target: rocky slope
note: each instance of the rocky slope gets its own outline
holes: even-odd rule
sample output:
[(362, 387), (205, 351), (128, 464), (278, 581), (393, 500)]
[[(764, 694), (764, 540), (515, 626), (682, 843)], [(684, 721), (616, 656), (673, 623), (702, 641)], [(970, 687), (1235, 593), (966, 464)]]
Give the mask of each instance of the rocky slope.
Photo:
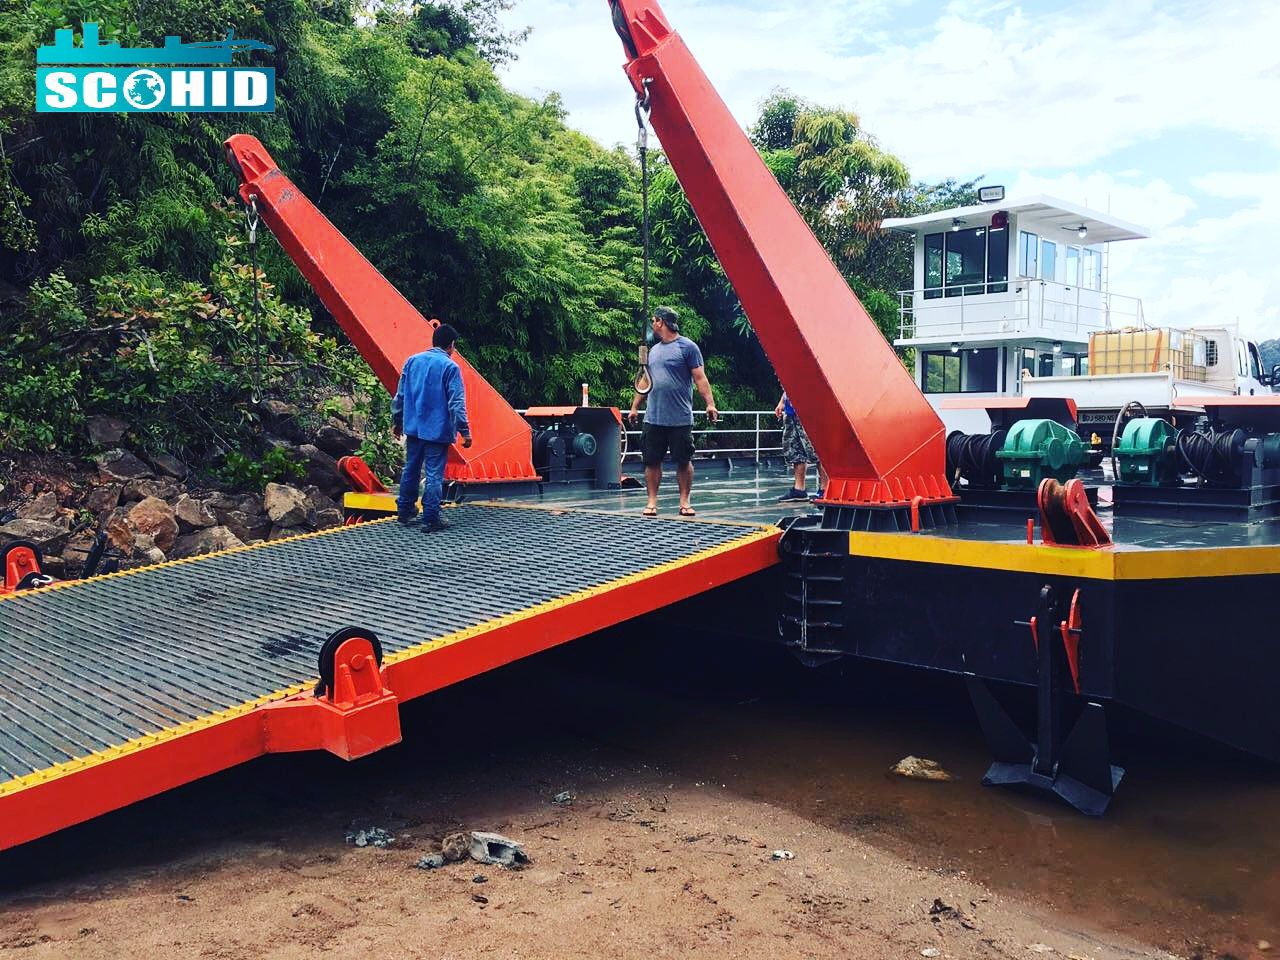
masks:
[(104, 450), (87, 462), (48, 457), (9, 461), (0, 484), (0, 548), (16, 540), (29, 540), (41, 547), (45, 572), (59, 579), (79, 577), (99, 532), (106, 534), (108, 562), (123, 569), (189, 557), (335, 526), (343, 522), (340, 499), (347, 486), (337, 469), (337, 458), (356, 452), (362, 441), (359, 421), (329, 419), (310, 437), (299, 431), (297, 410), (275, 400), (263, 403), (264, 448), (282, 450), (298, 467), (299, 478), (289, 483), (266, 483), (263, 493), (223, 488), (205, 472), (163, 452), (147, 455), (128, 449), (129, 424), (112, 417), (91, 422), (91, 439)]

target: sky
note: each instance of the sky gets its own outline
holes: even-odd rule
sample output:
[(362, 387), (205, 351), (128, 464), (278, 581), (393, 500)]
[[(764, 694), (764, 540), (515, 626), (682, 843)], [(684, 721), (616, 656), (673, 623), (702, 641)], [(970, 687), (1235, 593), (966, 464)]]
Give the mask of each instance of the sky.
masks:
[[(1280, 338), (1280, 2), (1273, 0), (1128, 0), (1124, 2), (835, 0), (662, 0), (662, 7), (740, 123), (750, 125), (763, 99), (781, 87), (817, 104), (853, 110), (871, 135), (906, 163), (914, 180), (973, 179), (1006, 186), (1010, 199), (1041, 192), (1086, 205), (1147, 228), (1153, 238), (1111, 245), (1110, 290), (1142, 299), (1148, 324), (1179, 327), (1237, 323), (1250, 338)], [(516, 61), (503, 70), (508, 87), (534, 97), (558, 91), (568, 111), (568, 123), (606, 145), (635, 143), (632, 89), (622, 73), (623, 52), (609, 21), (607, 0), (520, 0), (505, 16), (508, 26), (533, 28)]]

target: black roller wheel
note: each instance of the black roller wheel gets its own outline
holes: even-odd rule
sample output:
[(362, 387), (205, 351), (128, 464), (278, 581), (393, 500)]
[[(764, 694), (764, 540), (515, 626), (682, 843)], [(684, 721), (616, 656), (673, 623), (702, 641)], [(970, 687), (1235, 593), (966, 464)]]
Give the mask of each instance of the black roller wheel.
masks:
[(381, 643), (376, 634), (365, 628), (352, 626), (340, 629), (328, 637), (321, 647), (318, 656), (319, 681), (315, 689), (315, 696), (325, 696), (332, 688), (334, 678), (336, 653), (343, 642), (356, 637), (367, 639), (372, 646), (377, 664), (381, 666), (383, 659), (383, 651)]

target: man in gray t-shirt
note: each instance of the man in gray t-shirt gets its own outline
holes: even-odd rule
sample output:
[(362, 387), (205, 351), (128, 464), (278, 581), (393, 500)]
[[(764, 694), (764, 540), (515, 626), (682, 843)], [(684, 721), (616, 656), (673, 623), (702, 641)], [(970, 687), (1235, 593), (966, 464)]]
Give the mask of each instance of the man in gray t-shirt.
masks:
[[(657, 497), (664, 458), (669, 450), (675, 462), (680, 499), (680, 516), (695, 516), (689, 501), (693, 477), (692, 392), (695, 385), (705, 402), (707, 417), (714, 422), (719, 420), (711, 386), (705, 374), (701, 351), (695, 343), (679, 334), (678, 313), (669, 307), (658, 307), (652, 319), (653, 331), (658, 340), (649, 350), (648, 365), (651, 387), (644, 417), (642, 451), (648, 499), (643, 516), (657, 517)], [(641, 394), (635, 394), (629, 416), (632, 425), (637, 421)]]

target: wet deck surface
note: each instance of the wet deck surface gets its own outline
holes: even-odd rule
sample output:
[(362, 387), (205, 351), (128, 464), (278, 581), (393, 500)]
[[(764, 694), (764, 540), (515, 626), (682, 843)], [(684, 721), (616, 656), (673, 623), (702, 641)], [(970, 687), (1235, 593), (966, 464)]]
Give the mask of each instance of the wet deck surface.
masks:
[[(807, 503), (778, 501), (792, 486), (791, 471), (781, 466), (728, 465), (725, 461), (695, 461), (695, 474), (691, 502), (699, 518), (771, 524), (783, 517), (815, 512), (819, 509)], [(644, 487), (619, 490), (592, 490), (584, 485), (558, 486), (544, 485), (542, 495), (514, 498), (514, 502), (524, 502), (571, 506), (619, 514), (639, 514), (646, 504)], [(678, 514), (679, 498), (676, 476), (668, 464), (659, 486), (658, 507), (660, 517), (674, 517)], [(643, 475), (629, 469), (626, 476), (643, 483)], [(809, 480), (809, 493), (816, 492), (811, 470)]]

